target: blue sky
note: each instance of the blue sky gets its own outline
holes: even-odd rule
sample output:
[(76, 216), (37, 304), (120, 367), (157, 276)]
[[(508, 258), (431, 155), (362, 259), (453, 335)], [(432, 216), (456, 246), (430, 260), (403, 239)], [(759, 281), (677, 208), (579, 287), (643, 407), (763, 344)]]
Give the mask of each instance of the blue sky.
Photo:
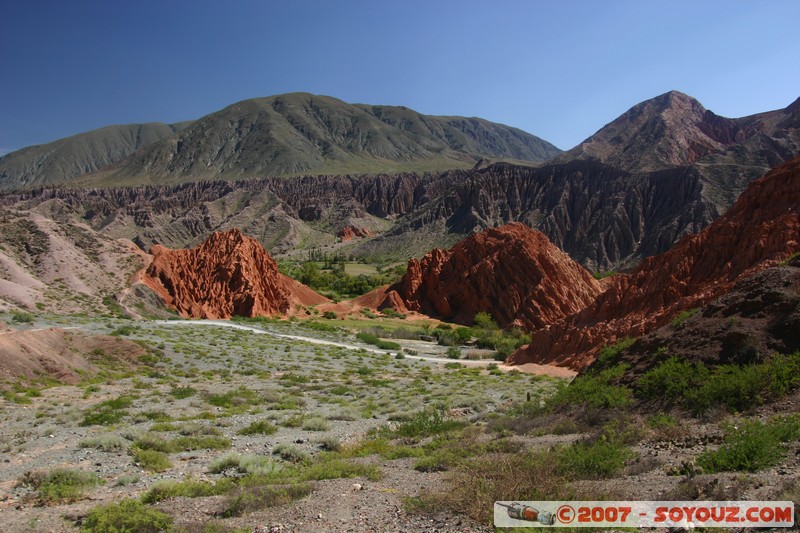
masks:
[(800, 96), (800, 41), (795, 33), (800, 7), (798, 0), (651, 1), (573, 0), (458, 0), (223, 1), (3, 0), (0, 12), (0, 153), (112, 124), (156, 121), (171, 122), (197, 118), (242, 99), (294, 91), (330, 95), (352, 103), (403, 105), (427, 114), (478, 116), (524, 129), (567, 150), (635, 104), (675, 88), (691, 95), (720, 115), (736, 117), (784, 107)]

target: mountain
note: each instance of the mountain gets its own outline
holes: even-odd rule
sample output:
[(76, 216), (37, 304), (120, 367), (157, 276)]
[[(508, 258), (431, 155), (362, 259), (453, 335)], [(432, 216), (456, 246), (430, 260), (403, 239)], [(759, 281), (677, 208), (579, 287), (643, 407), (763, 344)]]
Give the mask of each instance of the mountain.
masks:
[(410, 259), (406, 273), (400, 281), (384, 290), (385, 296), (380, 308), (392, 306), (470, 325), (478, 312), (489, 312), (502, 328), (512, 324), (529, 329), (538, 329), (565, 317), (583, 308), (594, 300), (602, 291), (601, 284), (588, 272), (550, 242), (545, 235), (520, 223), (513, 223), (501, 227), (489, 229), (469, 237), (448, 250), (433, 249), (422, 260)]
[(615, 276), (609, 288), (588, 307), (535, 334), (531, 344), (512, 354), (511, 363), (553, 363), (578, 369), (590, 363), (599, 348), (628, 336), (638, 337), (666, 324), (680, 312), (701, 306), (726, 293), (740, 280), (779, 263), (800, 249), (800, 158), (796, 158), (752, 183), (728, 212), (698, 234), (684, 237), (666, 253), (645, 259), (632, 273)]
[(703, 194), (723, 210), (730, 206), (749, 181), (761, 176), (773, 167), (779, 165), (800, 154), (800, 97), (786, 108), (740, 118), (725, 118), (705, 109), (698, 100), (677, 91), (672, 91), (636, 105), (577, 146), (561, 155), (556, 161), (564, 162), (579, 159), (597, 160), (618, 168), (633, 172), (648, 172), (678, 167), (693, 166), (704, 176), (707, 190)]
[(774, 140), (773, 153), (760, 154), (766, 167), (775, 166), (788, 150), (796, 154), (800, 137), (796, 129), (800, 124), (800, 98), (786, 108), (737, 119), (725, 118), (705, 109), (699, 101), (678, 91), (671, 91), (634, 106), (590, 137), (561, 156), (561, 160), (596, 159), (621, 169), (632, 171), (651, 171), (709, 161), (728, 152), (732, 147), (745, 145), (754, 138), (767, 137)]
[(67, 182), (79, 176), (96, 171), (119, 162), (140, 149), (175, 134), (185, 128), (189, 122), (174, 124), (152, 123), (109, 126), (55, 141), (47, 144), (28, 147), (8, 154), (0, 158), (0, 190), (18, 189)]
[(285, 315), (293, 311), (294, 306), (313, 305), (329, 301), (307, 287), (279, 273), (277, 264), (257, 241), (246, 236), (238, 228), (223, 232), (216, 232), (195, 249), (174, 250), (158, 245), (151, 250), (152, 260), (140, 281), (163, 299), (167, 305), (186, 317), (203, 318), (229, 318), (234, 315), (251, 317), (258, 316)]
[[(334, 98), (303, 93), (289, 94), (241, 101), (190, 123), (183, 129), (145, 138), (125, 151), (116, 149), (114, 157), (107, 156), (95, 146), (116, 145), (112, 138), (106, 140), (105, 133), (116, 134), (116, 130), (101, 130), (59, 141), (60, 150), (38, 151), (22, 150), (0, 158), (0, 190), (47, 183), (64, 183), (91, 172), (103, 170), (79, 180), (81, 184), (110, 186), (193, 181), (216, 178), (229, 179), (252, 177), (418, 171), (438, 171), (453, 168), (469, 168), (482, 158), (535, 162), (545, 161), (561, 153), (555, 146), (521, 130), (476, 118), (427, 116), (404, 107), (349, 104)], [(36, 181), (26, 175), (37, 168)], [(114, 168), (104, 168), (115, 162)]]

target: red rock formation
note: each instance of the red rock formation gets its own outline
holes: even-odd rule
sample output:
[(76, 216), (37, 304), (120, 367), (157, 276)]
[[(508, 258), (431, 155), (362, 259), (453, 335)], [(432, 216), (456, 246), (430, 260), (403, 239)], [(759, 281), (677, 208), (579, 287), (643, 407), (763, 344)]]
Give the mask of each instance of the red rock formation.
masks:
[(348, 241), (356, 238), (371, 237), (375, 235), (372, 231), (367, 228), (361, 228), (353, 226), (345, 226), (339, 231), (338, 236), (344, 241)]
[(513, 324), (530, 329), (541, 328), (581, 309), (590, 303), (602, 290), (599, 282), (548, 240), (546, 236), (520, 223), (513, 223), (470, 236), (449, 250), (434, 249), (421, 260), (412, 259), (402, 280), (388, 289), (381, 307), (400, 307), (469, 324), (477, 312), (489, 312), (502, 327)]
[(764, 177), (752, 183), (727, 213), (699, 234), (685, 237), (664, 254), (646, 259), (630, 274), (615, 277), (610, 288), (584, 310), (534, 335), (533, 343), (511, 355), (510, 363), (554, 363), (579, 369), (591, 362), (598, 348), (626, 336), (639, 336), (666, 324), (680, 311), (703, 305), (731, 289), (736, 281), (778, 263), (800, 248), (800, 157), (775, 169)]
[(184, 316), (199, 318), (229, 318), (234, 315), (251, 317), (289, 313), (295, 305), (311, 305), (329, 301), (305, 286), (279, 273), (276, 263), (259, 242), (246, 236), (238, 228), (222, 232), (215, 232), (197, 248), (185, 250), (172, 250), (156, 244), (151, 250), (153, 259), (141, 281), (152, 289), (171, 307)]

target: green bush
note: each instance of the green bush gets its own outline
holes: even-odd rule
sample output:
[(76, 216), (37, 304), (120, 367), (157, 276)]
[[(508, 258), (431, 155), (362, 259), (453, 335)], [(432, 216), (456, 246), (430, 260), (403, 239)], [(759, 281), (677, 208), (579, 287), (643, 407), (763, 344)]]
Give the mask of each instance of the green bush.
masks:
[(691, 363), (676, 357), (670, 358), (641, 376), (637, 384), (637, 396), (647, 400), (658, 400), (666, 403), (683, 405), (697, 412), (703, 412), (712, 407), (720, 405), (735, 411), (745, 411), (768, 401), (779, 399), (800, 386), (800, 351), (791, 355), (775, 355), (764, 362), (744, 365), (720, 365), (712, 370), (700, 363)]
[(257, 475), (254, 480), (249, 482), (246, 480), (228, 496), (222, 517), (232, 517), (274, 506), (285, 505), (293, 501), (304, 497), (311, 493), (313, 486), (304, 482), (281, 485), (266, 484), (259, 484)]
[(727, 471), (743, 471), (752, 472), (772, 466), (778, 463), (785, 453), (783, 443), (797, 440), (800, 436), (800, 417), (796, 416), (777, 418), (765, 424), (757, 420), (748, 420), (741, 423), (740, 427), (728, 426), (723, 444), (716, 450), (706, 450), (697, 460), (698, 464), (708, 473)]
[(13, 312), (12, 315), (12, 321), (16, 323), (32, 323), (35, 318), (32, 314), (25, 312)]
[(192, 396), (196, 394), (197, 390), (189, 386), (184, 386), (180, 387), (175, 387), (170, 390), (170, 395), (177, 399), (184, 399)]
[(112, 435), (105, 435), (84, 439), (79, 442), (79, 447), (84, 448), (95, 448), (106, 452), (124, 450), (127, 446), (127, 442), (122, 436), (110, 434)]
[(287, 443), (283, 443), (274, 447), (272, 453), (281, 457), (283, 460), (296, 463), (307, 463), (310, 459), (310, 453), (300, 449), (293, 445)]
[(167, 454), (159, 451), (136, 448), (133, 451), (133, 460), (143, 469), (155, 472), (160, 472), (171, 468), (172, 464)]
[(127, 396), (124, 396), (103, 402), (85, 411), (80, 426), (101, 425), (109, 425), (117, 423), (123, 418), (128, 415), (126, 408), (131, 407), (133, 399)]
[(323, 319), (333, 320), (338, 318), (336, 313), (332, 311), (326, 311), (322, 314)]
[(463, 422), (444, 418), (439, 410), (429, 410), (417, 413), (413, 417), (399, 425), (394, 433), (399, 436), (408, 437), (423, 437), (433, 435), (438, 435), (456, 429), (463, 427)]
[(461, 349), (455, 346), (450, 346), (447, 350), (446, 354), (448, 359), (460, 359), (461, 357)]
[(101, 480), (94, 474), (90, 472), (60, 468), (45, 472), (28, 472), (20, 479), (20, 485), (30, 486), (37, 491), (37, 499), (43, 504), (47, 505), (55, 503), (74, 502), (84, 497), (84, 490), (100, 484)]
[(692, 394), (707, 381), (709, 372), (705, 366), (687, 361), (673, 356), (654, 368), (643, 374), (639, 379), (637, 385), (637, 395), (646, 400), (659, 399), (668, 403), (674, 403), (682, 401)]
[(96, 507), (89, 512), (83, 522), (81, 530), (86, 533), (152, 533), (167, 532), (171, 530), (173, 520), (169, 515), (148, 507), (138, 500), (126, 499), (119, 502)]
[(604, 369), (609, 368), (617, 364), (623, 351), (630, 347), (635, 342), (635, 338), (626, 337), (611, 345), (604, 346), (598, 353), (597, 359), (594, 367), (598, 369)]
[(365, 332), (359, 332), (356, 336), (358, 339), (368, 344), (374, 345), (380, 349), (391, 350), (401, 350), (401, 345), (395, 342), (387, 341), (381, 339), (375, 335), (371, 333)]
[(189, 478), (180, 481), (170, 480), (162, 480), (155, 483), (141, 498), (142, 503), (151, 504), (171, 498), (182, 497), (192, 498), (214, 496), (224, 493), (232, 488), (232, 483), (227, 480), (222, 480), (218, 483), (212, 483), (208, 481), (198, 480)]
[(549, 406), (568, 405), (574, 404), (591, 406), (597, 408), (615, 408), (624, 407), (630, 404), (632, 400), (632, 391), (624, 386), (612, 385), (613, 381), (620, 378), (627, 370), (627, 365), (621, 364), (602, 371), (597, 374), (587, 374), (576, 377), (568, 386), (562, 386), (547, 402)]
[(277, 432), (278, 428), (266, 420), (259, 420), (252, 423), (238, 431), (237, 434), (242, 435), (271, 435)]
[(221, 473), (231, 468), (236, 469), (239, 473), (263, 476), (276, 476), (281, 473), (283, 467), (268, 457), (257, 455), (243, 455), (236, 453), (232, 453), (217, 459), (210, 464), (209, 468), (209, 472), (214, 473)]
[(681, 312), (673, 319), (671, 323), (672, 327), (677, 327), (685, 322), (699, 311), (699, 308), (690, 308), (692, 309), (685, 310)]
[(561, 450), (558, 454), (558, 462), (563, 471), (578, 479), (591, 479), (612, 477), (624, 467), (626, 461), (633, 457), (633, 452), (619, 440), (605, 433), (599, 438), (593, 441), (578, 442)]

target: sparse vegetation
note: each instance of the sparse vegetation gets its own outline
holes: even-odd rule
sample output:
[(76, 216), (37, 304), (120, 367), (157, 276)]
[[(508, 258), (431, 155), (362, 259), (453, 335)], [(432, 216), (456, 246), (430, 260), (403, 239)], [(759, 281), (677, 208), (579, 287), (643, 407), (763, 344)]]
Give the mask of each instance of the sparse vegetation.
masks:
[(46, 471), (28, 472), (18, 481), (19, 485), (32, 487), (36, 492), (37, 501), (44, 505), (50, 505), (76, 501), (84, 497), (84, 491), (99, 484), (100, 480), (96, 475), (90, 472), (61, 468)]
[(86, 533), (121, 533), (126, 532), (149, 533), (157, 533), (171, 530), (173, 519), (165, 513), (148, 507), (140, 501), (132, 499), (125, 499), (120, 502), (96, 507), (89, 512), (83, 522), (81, 530)]
[(738, 471), (754, 472), (761, 469), (772, 466), (780, 460), (785, 452), (783, 443), (795, 441), (800, 437), (800, 417), (796, 416), (776, 418), (766, 423), (756, 420), (746, 420), (728, 425), (723, 443), (717, 450), (707, 450), (698, 459), (698, 464), (707, 472)]

